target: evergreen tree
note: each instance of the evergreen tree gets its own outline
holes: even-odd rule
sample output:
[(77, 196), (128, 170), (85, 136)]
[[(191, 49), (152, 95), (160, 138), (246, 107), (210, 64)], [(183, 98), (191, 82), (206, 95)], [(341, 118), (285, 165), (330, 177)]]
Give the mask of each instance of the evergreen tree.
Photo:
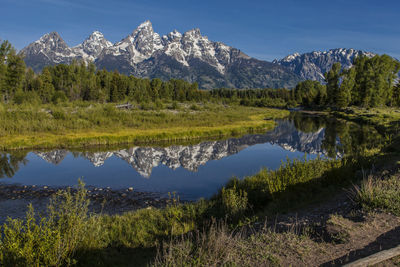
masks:
[(4, 80), (4, 86), (3, 93), (4, 91), (5, 100), (8, 101), (12, 99), (16, 92), (22, 90), (22, 86), (25, 72), (25, 63), (22, 56), (16, 54), (15, 50), (11, 49), (8, 54), (6, 60), (7, 64), (6, 69)]
[(328, 104), (333, 105), (335, 105), (337, 98), (339, 87), (340, 72), (341, 68), (341, 64), (339, 62), (335, 63), (334, 63), (331, 69), (331, 70), (326, 73), (325, 74), (325, 79), (327, 92)]
[(342, 75), (343, 79), (338, 90), (336, 98), (336, 106), (340, 108), (343, 108), (348, 106), (351, 102), (352, 92), (354, 89), (356, 72), (355, 68), (350, 68), (350, 69), (343, 71)]
[(47, 103), (51, 102), (55, 91), (52, 81), (52, 77), (50, 72), (49, 69), (45, 68), (40, 76), (40, 78), (42, 82), (41, 88), (39, 89), (38, 93), (43, 103)]

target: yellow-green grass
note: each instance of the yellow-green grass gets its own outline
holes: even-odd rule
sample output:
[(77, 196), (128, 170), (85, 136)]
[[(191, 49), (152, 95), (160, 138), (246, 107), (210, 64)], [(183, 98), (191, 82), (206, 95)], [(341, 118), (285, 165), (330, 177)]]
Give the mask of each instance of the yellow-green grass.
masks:
[(135, 109), (127, 111), (115, 109), (113, 104), (94, 104), (85, 107), (79, 106), (48, 106), (34, 107), (8, 106), (0, 108), (0, 150), (39, 148), (55, 148), (76, 147), (100, 145), (113, 145), (125, 143), (136, 144), (194, 139), (208, 137), (234, 136), (274, 128), (274, 119), (288, 116), (288, 111), (272, 109), (235, 106), (211, 105), (204, 106), (195, 111), (182, 104), (179, 110), (141, 110)]
[(368, 109), (355, 107), (351, 107), (346, 109), (342, 111), (336, 111), (332, 113), (335, 115), (341, 117), (345, 119), (374, 125), (383, 130), (397, 130), (398, 124), (400, 120), (400, 109), (396, 108), (385, 107), (379, 108), (370, 108)]

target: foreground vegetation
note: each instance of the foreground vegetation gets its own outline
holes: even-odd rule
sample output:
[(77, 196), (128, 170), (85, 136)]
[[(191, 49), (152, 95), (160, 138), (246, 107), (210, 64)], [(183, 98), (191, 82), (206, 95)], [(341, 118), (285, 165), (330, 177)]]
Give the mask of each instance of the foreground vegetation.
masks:
[(166, 209), (147, 209), (114, 216), (87, 214), (88, 201), (85, 196), (86, 192), (82, 185), (75, 196), (68, 192), (60, 192), (50, 205), (48, 215), (37, 220), (32, 209), (27, 215), (26, 220), (10, 220), (3, 228), (3, 235), (0, 245), (0, 258), (4, 264), (24, 266), (39, 265), (62, 265), (77, 262), (81, 264), (99, 265), (118, 264), (118, 260), (107, 258), (111, 254), (123, 254), (133, 250), (138, 251), (149, 249), (153, 251), (166, 240), (200, 229), (208, 229), (212, 218), (225, 220), (232, 227), (242, 225), (262, 218), (266, 215), (289, 210), (325, 197), (339, 188), (350, 183), (351, 179), (343, 179), (338, 181), (336, 177), (350, 177), (359, 167), (360, 161), (318, 159), (311, 161), (298, 161), (288, 162), (276, 171), (265, 170), (254, 176), (246, 178), (242, 181), (234, 179), (214, 197), (209, 200), (202, 200), (196, 203), (180, 204), (176, 201)]

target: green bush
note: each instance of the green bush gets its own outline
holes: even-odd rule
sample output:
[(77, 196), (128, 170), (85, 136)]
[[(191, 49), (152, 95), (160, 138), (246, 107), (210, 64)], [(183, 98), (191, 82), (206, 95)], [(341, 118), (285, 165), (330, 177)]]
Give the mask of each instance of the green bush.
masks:
[(194, 104), (193, 103), (190, 107), (191, 110), (196, 111), (200, 110), (200, 107), (198, 105)]
[(108, 105), (104, 105), (103, 110), (104, 114), (108, 116), (112, 116), (116, 114), (117, 112), (117, 110), (114, 105), (110, 104), (106, 104)]
[(89, 202), (86, 198), (86, 191), (82, 182), (80, 182), (78, 190), (74, 195), (70, 190), (64, 191), (59, 191), (51, 201), (48, 207), (47, 216), (37, 220), (32, 206), (29, 207), (25, 220), (17, 219), (10, 219), (3, 225), (0, 247), (0, 261), (3, 266), (53, 266), (70, 265), (74, 263), (73, 256), (79, 244), (84, 238), (87, 228), (88, 214), (87, 216)]
[(177, 101), (173, 101), (171, 105), (170, 109), (177, 110), (179, 109), (179, 105), (178, 105)]
[(52, 115), (54, 119), (59, 120), (65, 120), (66, 118), (66, 117), (63, 111), (59, 110), (56, 110), (52, 112)]
[(161, 110), (159, 109), (164, 109), (164, 105), (158, 98), (155, 102), (155, 104), (154, 104), (156, 109)]
[(57, 104), (64, 103), (62, 102), (67, 102), (68, 100), (68, 99), (64, 92), (62, 91), (56, 91), (53, 96), (52, 99), (52, 103)]
[(248, 205), (247, 192), (244, 191), (236, 188), (236, 185), (235, 185), (231, 188), (226, 189), (224, 186), (221, 191), (221, 195), (222, 207), (225, 214), (227, 216), (231, 218), (238, 218), (241, 216), (243, 216), (246, 211)]
[(30, 92), (24, 92), (20, 91), (16, 93), (14, 97), (14, 103), (19, 105), (24, 104), (33, 104), (37, 105), (37, 104), (41, 103), (40, 97), (38, 96), (36, 92), (28, 91)]
[[(296, 205), (302, 202), (311, 199), (310, 194), (317, 195), (321, 189), (329, 190), (334, 185), (338, 185), (344, 182), (349, 182), (348, 178), (351, 174), (352, 170), (350, 166), (345, 168), (346, 160), (331, 160), (318, 158), (314, 160), (307, 160), (305, 157), (304, 161), (296, 159), (292, 161), (288, 159), (276, 170), (272, 170), (264, 169), (255, 175), (247, 177), (241, 180), (235, 178), (228, 182), (225, 190), (229, 189), (233, 189), (237, 192), (243, 192), (247, 194), (248, 201), (248, 205), (254, 211), (258, 211), (269, 207), (278, 206), (273, 210), (280, 211)], [(221, 199), (221, 191), (216, 198)]]
[(353, 198), (355, 202), (360, 204), (363, 208), (367, 210), (371, 210), (378, 209), (393, 213), (398, 216), (400, 215), (400, 178), (397, 176), (391, 176), (390, 178), (384, 179), (369, 177), (361, 182), (361, 186), (355, 186), (353, 193)]

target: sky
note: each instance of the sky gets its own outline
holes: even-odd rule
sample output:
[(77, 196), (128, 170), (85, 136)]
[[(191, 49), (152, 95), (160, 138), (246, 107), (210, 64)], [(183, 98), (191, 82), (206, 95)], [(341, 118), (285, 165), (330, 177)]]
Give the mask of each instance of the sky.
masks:
[(19, 50), (48, 32), (57, 31), (70, 47), (80, 43), (95, 30), (101, 31), (107, 39), (114, 43), (121, 40), (129, 34), (141, 23), (147, 20), (152, 22), (154, 30), (162, 36), (176, 29), (182, 33), (194, 28), (200, 28), (202, 34), (214, 41), (219, 41), (239, 49), (249, 55), (259, 59), (268, 60), (279, 59), (295, 52), (304, 53), (314, 51), (320, 51), (336, 48), (354, 48), (381, 54), (385, 53), (400, 59), (400, 0), (250, 0), (246, 1), (238, 0), (119, 0), (108, 1), (104, 0), (0, 0), (0, 40), (8, 40)]

